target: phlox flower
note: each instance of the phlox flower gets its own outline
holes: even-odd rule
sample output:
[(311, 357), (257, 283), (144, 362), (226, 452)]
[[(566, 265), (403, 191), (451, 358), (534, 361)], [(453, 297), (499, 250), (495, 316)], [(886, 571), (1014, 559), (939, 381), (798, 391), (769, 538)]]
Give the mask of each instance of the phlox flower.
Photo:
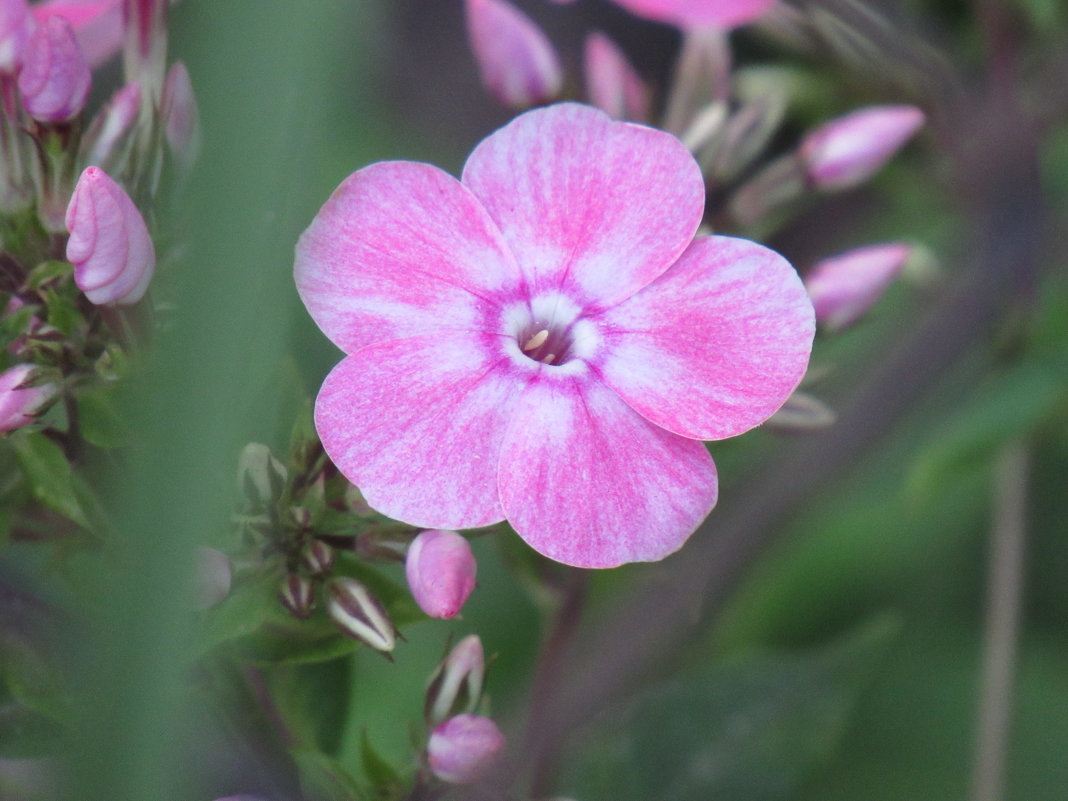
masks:
[(659, 559), (680, 547), (717, 501), (717, 473), (703, 440), (735, 436), (764, 421), (784, 403), (805, 373), (814, 330), (813, 310), (798, 275), (780, 255), (753, 242), (722, 236), (694, 238), (705, 207), (701, 171), (685, 147), (669, 133), (613, 120), (597, 109), (565, 103), (523, 114), (476, 146), (459, 181), (430, 164), (381, 162), (355, 172), (335, 191), (297, 244), (296, 285), (314, 321), (347, 355), (327, 377), (315, 403), (315, 424), (328, 455), (377, 510), (418, 527), (452, 529), (486, 526), (506, 518), (528, 544), (550, 558), (576, 566), (601, 567)]

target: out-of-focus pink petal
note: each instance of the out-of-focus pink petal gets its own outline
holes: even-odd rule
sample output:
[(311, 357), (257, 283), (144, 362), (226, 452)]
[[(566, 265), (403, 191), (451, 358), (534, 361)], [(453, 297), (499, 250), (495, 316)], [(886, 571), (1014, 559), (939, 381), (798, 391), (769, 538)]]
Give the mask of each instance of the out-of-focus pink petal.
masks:
[(648, 92), (640, 77), (617, 45), (603, 33), (595, 32), (587, 37), (585, 45), (585, 72), (587, 93), (591, 102), (615, 119), (645, 120), (648, 109)]
[(26, 0), (0, 0), (0, 74), (13, 75), (21, 63), (23, 52), (32, 32), (32, 20)]
[(344, 475), (361, 490), (368, 503), (382, 513), (419, 527), (454, 529), (476, 527), (500, 521), (504, 516), (498, 500), (496, 478), (500, 445), (520, 384), (499, 366), (499, 337), (467, 331), (440, 330), (424, 336), (375, 343), (344, 359), (328, 376), (315, 403), (315, 422), (325, 450)]
[(94, 67), (100, 65), (118, 52), (122, 45), (124, 36), (124, 28), (122, 12), (122, 0), (47, 0), (32, 7), (32, 11), (39, 24), (51, 16), (60, 16), (68, 20), (74, 28), (78, 41), (89, 64)]
[(630, 300), (604, 313), (604, 359), (596, 366), (607, 383), (644, 417), (677, 434), (698, 439), (719, 439), (739, 434), (766, 420), (785, 402), (806, 371), (814, 333), (814, 313), (804, 288), (793, 267), (775, 252), (747, 240), (716, 236), (698, 239), (673, 268)]
[(466, 0), (466, 16), (469, 39), (479, 67), (483, 84), (502, 104), (523, 108), (550, 100), (558, 94), (563, 80), (563, 73), (556, 52), (547, 36), (530, 18), (506, 0)]
[(800, 146), (800, 153), (811, 181), (818, 189), (839, 190), (856, 186), (874, 175), (924, 125), (925, 115), (919, 108), (906, 105), (875, 106), (858, 110), (825, 123), (808, 134)]
[(629, 562), (658, 560), (679, 549), (715, 504), (718, 476), (704, 444), (672, 434), (640, 416), (607, 387), (587, 376), (554, 376), (546, 366), (537, 380), (529, 384), (516, 405), (501, 452), (500, 495), (507, 519), (526, 542), (548, 558), (579, 567), (611, 567)]
[(91, 83), (90, 68), (68, 22), (58, 17), (52, 17), (40, 26), (31, 37), (24, 52), (24, 63), (17, 81), (23, 106), (30, 115), (39, 121), (56, 123), (68, 121), (81, 112), (87, 100)]
[(829, 330), (839, 330), (852, 324), (871, 308), (905, 266), (913, 250), (906, 243), (889, 243), (858, 248), (820, 262), (805, 276), (805, 284), (815, 308), (817, 318), (822, 326)]
[(497, 223), (534, 292), (569, 288), (572, 299), (602, 309), (630, 296), (666, 270), (691, 242), (704, 210), (704, 187), (699, 167), (684, 146), (669, 134), (634, 124), (615, 122), (598, 109), (576, 104), (562, 104), (525, 113), (481, 142), (468, 159), (461, 179), (482, 202)]
[(142, 299), (156, 267), (154, 247), (143, 218), (131, 199), (119, 185), (98, 167), (90, 167), (82, 172), (67, 209), (65, 223), (70, 235), (66, 251), (67, 258), (74, 266), (75, 283), (95, 305), (110, 303), (131, 304)]
[(682, 28), (691, 28), (709, 26), (724, 28), (735, 27), (752, 21), (765, 13), (777, 0), (614, 0), (620, 5), (637, 15), (650, 19), (675, 25)]
[(200, 145), (200, 133), (199, 112), (189, 73), (183, 62), (174, 62), (167, 74), (163, 89), (161, 105), (165, 137), (179, 164), (186, 168), (190, 167), (198, 154)]
[(297, 243), (295, 269), (297, 288), (314, 321), (335, 344), (350, 353), (369, 344), (401, 337), (479, 328), (489, 298), (504, 291), (512, 293), (521, 280), (517, 265), (484, 207), (457, 179), (430, 165), (407, 162), (381, 162), (352, 173), (333, 194)]

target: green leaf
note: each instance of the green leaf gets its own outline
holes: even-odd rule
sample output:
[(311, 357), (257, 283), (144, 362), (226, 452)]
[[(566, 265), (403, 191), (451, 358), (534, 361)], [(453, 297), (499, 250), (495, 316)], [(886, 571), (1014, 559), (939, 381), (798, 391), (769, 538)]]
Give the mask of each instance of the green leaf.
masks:
[(33, 288), (40, 288), (44, 285), (73, 275), (73, 266), (69, 262), (58, 260), (43, 261), (31, 270), (27, 278), (27, 285)]
[(110, 387), (102, 386), (85, 392), (78, 397), (79, 423), (79, 430), (84, 439), (92, 444), (102, 448), (118, 448), (128, 443), (127, 428), (116, 406)]
[(384, 799), (397, 797), (398, 791), (403, 785), (401, 777), (391, 765), (375, 751), (365, 730), (361, 732), (360, 747), (361, 759), (365, 775), (372, 784), (377, 797)]
[(1064, 414), (1068, 400), (1068, 387), (1062, 379), (1068, 369), (1064, 359), (1052, 358), (1024, 364), (999, 376), (984, 387), (969, 404), (955, 413), (951, 422), (939, 432), (939, 436), (917, 457), (908, 480), (908, 492), (915, 500), (924, 500), (951, 481), (957, 481), (985, 465), (1007, 440), (1026, 436), (1048, 422), (1057, 414)]
[(48, 289), (41, 292), (47, 309), (47, 321), (68, 338), (83, 319), (81, 313), (76, 306), (74, 298), (67, 292)]
[(47, 507), (88, 529), (92, 529), (79, 497), (85, 490), (75, 479), (70, 464), (59, 445), (40, 433), (32, 433), (14, 439), (14, 446), (22, 472), (34, 498)]
[(881, 619), (822, 651), (799, 656), (751, 657), (721, 665), (701, 674), (663, 683), (594, 725), (593, 736), (575, 742), (590, 742), (590, 749), (575, 760), (574, 796), (620, 801), (786, 801), (791, 798), (809, 771), (831, 755), (841, 737), (857, 694), (872, 674), (897, 627), (893, 621)]
[(307, 749), (294, 749), (291, 754), (297, 766), (302, 794), (310, 801), (362, 801), (368, 797), (367, 793), (361, 789), (347, 770), (336, 760), (320, 752)]
[(322, 662), (279, 665), (266, 672), (270, 683), (272, 696), (278, 706), (296, 745), (317, 749), (329, 754), (335, 754), (340, 746), (347, 721), (352, 684), (352, 659), (339, 658)]

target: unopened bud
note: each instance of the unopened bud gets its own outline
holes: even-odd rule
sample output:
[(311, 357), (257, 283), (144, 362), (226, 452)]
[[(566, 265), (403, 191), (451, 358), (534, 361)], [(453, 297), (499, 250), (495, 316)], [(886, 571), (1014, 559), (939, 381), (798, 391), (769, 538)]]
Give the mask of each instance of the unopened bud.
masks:
[(406, 559), (406, 577), (413, 596), (422, 610), (431, 617), (448, 619), (457, 615), (475, 587), (477, 565), (469, 544), (465, 538), (455, 532), (439, 530), (429, 530), (421, 533), (411, 542)]
[(19, 364), (0, 373), (0, 432), (9, 432), (33, 422), (37, 414), (58, 394), (58, 387), (51, 383), (33, 385), (35, 366), (30, 364)]
[(176, 62), (169, 70), (163, 87), (162, 106), (162, 115), (166, 140), (178, 163), (186, 170), (190, 167), (198, 155), (200, 144), (200, 131), (199, 112), (188, 71), (183, 62)]
[(641, 17), (678, 26), (683, 29), (713, 27), (722, 29), (735, 27), (751, 21), (763, 15), (777, 0), (614, 0), (621, 6)]
[(141, 87), (136, 81), (124, 86), (116, 92), (108, 103), (97, 115), (86, 137), (87, 142), (91, 142), (88, 159), (88, 164), (105, 167), (116, 150), (117, 146), (131, 130), (139, 115), (141, 100)]
[(805, 285), (814, 306), (817, 320), (827, 331), (838, 331), (854, 323), (870, 309), (907, 264), (913, 248), (904, 243), (890, 243), (859, 248), (819, 262), (804, 278)]
[(314, 585), (307, 577), (297, 574), (288, 574), (282, 583), (279, 593), (279, 599), (283, 606), (295, 617), (299, 619), (305, 619), (309, 617), (315, 605)]
[(604, 34), (595, 31), (587, 37), (585, 45), (585, 76), (587, 92), (590, 102), (615, 118), (639, 121), (646, 119), (648, 111), (648, 90), (620, 48)]
[(812, 395), (801, 391), (795, 391), (786, 401), (781, 408), (777, 411), (766, 421), (765, 425), (776, 428), (792, 430), (810, 430), (822, 428), (832, 425), (836, 419), (834, 411), (824, 402)]
[(859, 185), (877, 172), (923, 125), (925, 117), (921, 109), (906, 105), (871, 107), (859, 110), (825, 123), (808, 134), (801, 144), (799, 153), (805, 164), (809, 179), (815, 187), (825, 190), (841, 190)]
[(330, 572), (335, 562), (335, 552), (330, 546), (318, 539), (314, 539), (305, 546), (301, 553), (301, 563), (308, 572), (315, 576), (321, 576)]
[(438, 725), (431, 733), (427, 747), (428, 765), (435, 776), (445, 782), (452, 784), (470, 784), (483, 777), (493, 766), (505, 746), (505, 738), (492, 719), (468, 714), (460, 714)]
[(112, 57), (121, 47), (124, 35), (123, 2), (119, 0), (44, 0), (35, 4), (30, 8), (39, 26), (43, 24), (52, 16), (64, 17), (71, 23), (80, 46), (91, 67), (99, 66)]
[(544, 32), (527, 16), (506, 0), (466, 0), (466, 18), (470, 44), (478, 64), (483, 85), (503, 104), (519, 108), (525, 108), (551, 99), (561, 90), (562, 70), (556, 52)]
[(429, 724), (435, 725), (460, 712), (469, 712), (473, 710), (481, 695), (485, 669), (484, 654), (481, 641), (477, 635), (468, 635), (457, 644), (440, 664), (432, 676), (428, 685), (424, 713)]
[(0, 75), (14, 75), (21, 63), (24, 51), (32, 31), (32, 23), (27, 0), (0, 0)]
[(332, 580), (327, 588), (328, 597), (327, 610), (334, 622), (343, 633), (360, 641), (381, 652), (390, 653), (395, 646), (395, 629), (383, 606), (371, 593), (365, 585), (353, 578), (342, 577)]
[(24, 108), (34, 118), (42, 122), (53, 123), (67, 122), (82, 111), (88, 97), (91, 81), (90, 67), (77, 42), (70, 22), (59, 16), (51, 16), (33, 33), (25, 49), (23, 66), (18, 79), (18, 86)]
[(261, 505), (274, 503), (281, 496), (288, 478), (288, 472), (283, 464), (274, 456), (266, 445), (259, 443), (248, 443), (242, 451), (238, 463), (238, 487), (253, 502)]
[(201, 546), (197, 548), (197, 553), (193, 587), (194, 605), (196, 609), (204, 610), (216, 605), (229, 595), (232, 579), (232, 568), (229, 558), (223, 553), (215, 549)]
[(66, 250), (67, 259), (74, 265), (75, 283), (92, 303), (98, 305), (111, 304), (128, 305), (136, 303), (144, 296), (155, 269), (155, 250), (143, 218), (126, 192), (99, 167), (88, 167), (83, 172), (75, 188), (66, 212), (65, 225), (70, 234)]
[(289, 519), (295, 527), (301, 530), (306, 530), (310, 528), (312, 519), (311, 512), (306, 507), (300, 506), (291, 506), (288, 511)]

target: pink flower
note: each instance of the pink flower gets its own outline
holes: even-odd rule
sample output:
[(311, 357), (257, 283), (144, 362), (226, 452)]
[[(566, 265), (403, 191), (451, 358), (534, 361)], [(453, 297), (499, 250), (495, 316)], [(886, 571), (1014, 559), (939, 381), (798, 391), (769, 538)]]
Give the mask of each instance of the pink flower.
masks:
[(0, 432), (9, 432), (33, 422), (38, 411), (56, 395), (58, 388), (53, 384), (21, 388), (20, 385), (24, 383), (36, 368), (30, 364), (18, 364), (0, 374)]
[(585, 71), (587, 92), (591, 103), (617, 119), (642, 120), (647, 116), (648, 92), (640, 77), (617, 45), (605, 35), (595, 32), (587, 37), (585, 47)]
[(839, 330), (852, 324), (871, 308), (906, 264), (912, 251), (909, 245), (902, 243), (889, 243), (858, 248), (820, 262), (805, 276), (805, 284), (815, 309), (817, 321), (828, 330)]
[(547, 37), (535, 23), (507, 0), (466, 0), (466, 18), (470, 43), (479, 67), (483, 84), (498, 100), (506, 105), (523, 108), (551, 99), (559, 92), (562, 81), (562, 71), (555, 50)]
[(563, 104), (525, 113), (481, 143), (466, 162), (462, 182), (427, 164), (382, 162), (355, 172), (336, 190), (298, 243), (295, 270), (298, 289), (315, 322), (348, 356), (329, 374), (316, 400), (316, 426), (329, 456), (378, 511), (420, 527), (457, 529), (489, 525), (506, 518), (531, 546), (550, 558), (576, 566), (601, 567), (659, 559), (679, 548), (715, 504), (718, 477), (702, 440), (735, 436), (764, 421), (786, 400), (805, 372), (813, 334), (813, 310), (796, 272), (781, 256), (752, 242), (726, 237), (693, 238), (704, 212), (704, 189), (699, 167), (679, 141), (665, 132), (613, 120), (590, 106)]
[(710, 26), (721, 28), (731, 28), (750, 22), (763, 15), (777, 0), (615, 0), (615, 2), (635, 14), (656, 21), (672, 24), (682, 28), (692, 28)]
[(800, 146), (800, 152), (810, 180), (816, 187), (827, 190), (840, 190), (858, 185), (876, 173), (923, 125), (925, 117), (922, 111), (912, 106), (899, 105), (895, 106), (876, 106), (858, 110), (828, 122), (808, 134)]
[(505, 745), (505, 737), (491, 719), (469, 714), (460, 714), (437, 726), (430, 735), (427, 750), (429, 767), (436, 777), (449, 784), (470, 784), (483, 777), (493, 765)]
[(18, 79), (18, 86), (24, 108), (32, 117), (43, 122), (67, 122), (81, 112), (87, 100), (91, 82), (90, 68), (75, 38), (74, 31), (66, 20), (58, 16), (50, 18), (33, 33), (25, 50), (23, 66)]
[(465, 538), (453, 531), (429, 530), (418, 535), (410, 545), (406, 559), (406, 577), (413, 596), (422, 610), (429, 616), (442, 619), (450, 619), (459, 613), (475, 586), (477, 565), (469, 544)]
[(74, 265), (74, 281), (92, 303), (99, 305), (113, 303), (124, 305), (136, 303), (145, 293), (155, 269), (155, 252), (144, 219), (125, 191), (99, 167), (88, 167), (83, 172), (75, 188), (66, 213), (66, 226), (70, 234), (66, 252), (67, 259)]
[(55, 16), (63, 17), (71, 24), (86, 58), (93, 67), (98, 66), (115, 54), (122, 45), (124, 30), (122, 7), (123, 0), (47, 0), (32, 7), (32, 14), (40, 24)]

